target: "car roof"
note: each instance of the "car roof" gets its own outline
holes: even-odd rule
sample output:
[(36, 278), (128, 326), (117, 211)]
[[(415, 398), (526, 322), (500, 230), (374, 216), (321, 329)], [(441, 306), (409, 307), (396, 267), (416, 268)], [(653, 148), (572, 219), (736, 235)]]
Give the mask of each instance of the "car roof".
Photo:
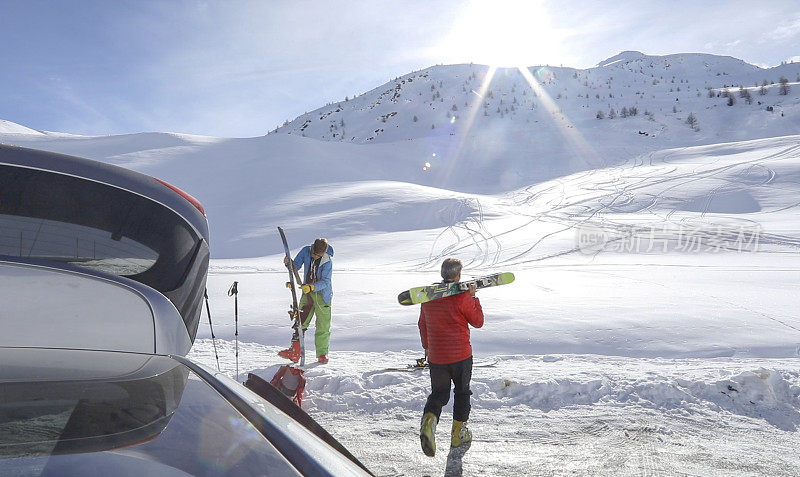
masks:
[(179, 214), (208, 242), (209, 237), (208, 220), (192, 203), (178, 193), (151, 176), (113, 165), (97, 161), (69, 155), (2, 144), (0, 148), (0, 163), (64, 174), (99, 182), (127, 190), (160, 203)]

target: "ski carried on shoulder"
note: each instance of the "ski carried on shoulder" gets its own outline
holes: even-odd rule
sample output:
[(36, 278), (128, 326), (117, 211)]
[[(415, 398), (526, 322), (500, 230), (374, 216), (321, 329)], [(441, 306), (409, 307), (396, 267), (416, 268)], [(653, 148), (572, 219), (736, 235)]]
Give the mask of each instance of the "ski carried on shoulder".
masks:
[[(290, 260), (286, 266), (289, 273), (289, 281), (285, 285), (291, 290), (292, 302), (288, 313), (291, 320), (293, 320), (293, 334), (289, 348), (278, 352), (279, 356), (289, 359), (297, 364), (298, 360), (301, 367), (305, 365), (305, 350), (301, 319), (296, 290), (296, 287), (299, 283), (299, 274), (291, 257), (287, 240), (284, 232), (282, 228), (278, 226), (278, 230), (281, 237), (285, 252), (285, 256)], [(295, 281), (296, 277), (298, 281)]]
[(399, 294), (398, 301), (401, 305), (411, 305), (424, 303), (441, 298), (466, 292), (471, 284), (475, 284), (478, 289), (508, 284), (513, 282), (515, 278), (513, 273), (505, 272), (459, 282), (448, 283), (444, 283), (412, 288)]

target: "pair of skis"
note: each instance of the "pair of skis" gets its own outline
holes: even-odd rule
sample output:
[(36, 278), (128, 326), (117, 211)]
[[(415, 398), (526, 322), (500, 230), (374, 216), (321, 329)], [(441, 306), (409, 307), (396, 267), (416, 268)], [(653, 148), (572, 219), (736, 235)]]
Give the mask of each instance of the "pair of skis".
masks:
[(296, 287), (302, 283), (299, 273), (291, 257), (287, 240), (284, 232), (282, 228), (278, 226), (278, 230), (281, 237), (285, 252), (285, 255), (288, 260), (286, 266), (289, 273), (289, 282), (285, 285), (291, 290), (292, 302), (288, 311), (290, 318), (293, 322), (293, 334), (289, 350), (293, 350), (299, 346), (299, 366), (305, 366), (305, 357), (304, 334), (302, 328), (302, 324), (296, 291)]
[(459, 282), (442, 283), (426, 286), (412, 288), (399, 294), (398, 301), (401, 305), (411, 305), (424, 303), (438, 299), (463, 293), (469, 290), (470, 285), (475, 285), (477, 289), (491, 287), (508, 284), (513, 282), (515, 278), (514, 273), (504, 272)]

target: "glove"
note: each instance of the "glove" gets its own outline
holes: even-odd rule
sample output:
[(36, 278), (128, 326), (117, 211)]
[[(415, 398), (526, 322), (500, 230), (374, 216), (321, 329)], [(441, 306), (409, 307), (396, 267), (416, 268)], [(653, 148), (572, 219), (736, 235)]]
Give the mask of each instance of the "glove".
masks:
[(315, 288), (314, 284), (303, 284), (305, 285), (301, 285), (301, 288), (302, 292), (307, 294), (312, 292), (316, 289)]

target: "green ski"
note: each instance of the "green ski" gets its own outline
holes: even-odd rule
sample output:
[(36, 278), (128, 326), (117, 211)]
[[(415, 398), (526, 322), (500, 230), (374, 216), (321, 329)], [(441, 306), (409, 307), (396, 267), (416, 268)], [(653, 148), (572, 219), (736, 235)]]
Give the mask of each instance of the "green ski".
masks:
[(402, 305), (410, 305), (423, 303), (441, 298), (466, 292), (471, 284), (475, 284), (478, 289), (508, 284), (514, 281), (514, 273), (501, 273), (459, 282), (447, 283), (442, 283), (426, 286), (412, 288), (401, 293), (398, 297), (398, 302)]

